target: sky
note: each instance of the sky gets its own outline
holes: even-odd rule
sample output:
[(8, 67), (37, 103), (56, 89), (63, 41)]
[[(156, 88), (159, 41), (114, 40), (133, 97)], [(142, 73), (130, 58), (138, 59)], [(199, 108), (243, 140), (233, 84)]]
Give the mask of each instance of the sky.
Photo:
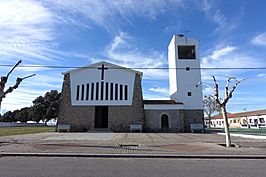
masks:
[[(18, 60), (22, 60), (21, 66), (16, 68), (10, 77), (6, 87), (12, 86), (15, 82), (16, 77), (22, 77), (32, 74), (36, 74), (36, 76), (23, 81), (18, 89), (7, 95), (1, 106), (1, 112), (18, 109), (32, 105), (32, 101), (37, 97), (51, 90), (61, 91), (63, 79), (62, 72), (70, 70), (69, 68), (51, 68), (43, 66), (57, 66), (76, 67), (85, 66), (100, 61), (105, 61), (131, 68), (153, 68), (168, 67), (167, 56), (167, 48), (173, 34), (184, 34), (189, 38), (200, 40), (200, 46), (199, 50), (202, 68), (262, 68), (260, 69), (201, 69), (202, 79), (203, 95), (213, 94), (213, 81), (211, 76), (216, 76), (219, 85), (220, 97), (223, 97), (224, 87), (229, 77), (235, 77), (240, 80), (247, 78), (239, 84), (227, 106), (228, 112), (237, 112), (266, 109), (266, 25), (265, 21), (266, 13), (266, 1), (262, 0), (140, 0), (80, 0), (76, 1), (70, 0), (0, 0), (0, 76), (6, 75), (11, 68), (3, 65), (14, 65)], [(143, 73), (142, 83), (144, 99), (169, 99), (168, 70), (144, 69), (137, 69)]]

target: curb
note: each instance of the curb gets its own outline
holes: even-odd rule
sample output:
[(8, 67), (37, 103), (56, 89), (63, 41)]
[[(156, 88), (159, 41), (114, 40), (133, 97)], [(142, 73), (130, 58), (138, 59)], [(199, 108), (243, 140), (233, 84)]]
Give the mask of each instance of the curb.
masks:
[(76, 153), (0, 153), (0, 157), (75, 157), (96, 158), (147, 158), (152, 159), (156, 158), (175, 159), (266, 159), (266, 155), (177, 155), (157, 154), (96, 154)]
[[(245, 138), (258, 139), (266, 139), (266, 136), (262, 135), (261, 136), (257, 135), (242, 134), (240, 134), (230, 133), (230, 136), (241, 137)], [(216, 133), (219, 135), (225, 135), (225, 133)]]

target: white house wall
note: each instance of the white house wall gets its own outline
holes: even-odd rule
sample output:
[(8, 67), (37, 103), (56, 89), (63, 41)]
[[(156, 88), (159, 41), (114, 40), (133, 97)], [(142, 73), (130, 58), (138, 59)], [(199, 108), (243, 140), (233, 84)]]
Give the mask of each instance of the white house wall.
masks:
[[(73, 106), (96, 105), (131, 105), (132, 103), (134, 83), (136, 73), (127, 70), (121, 69), (112, 69), (104, 70), (104, 78), (105, 79), (101, 80), (102, 71), (97, 68), (102, 66), (100, 65), (97, 67), (84, 69), (73, 72), (70, 73), (71, 93), (71, 102)], [(117, 92), (118, 96), (115, 100), (115, 84), (118, 84)], [(113, 86), (113, 96), (111, 100), (111, 83)], [(87, 83), (89, 86), (89, 93), (87, 98)], [(77, 91), (79, 87), (79, 98), (77, 98)], [(122, 97), (120, 97), (120, 88), (122, 88)], [(96, 86), (98, 82), (98, 91), (96, 91)], [(92, 95), (92, 86), (95, 88)], [(101, 91), (103, 85), (103, 95)], [(82, 94), (82, 86), (84, 89)], [(125, 96), (125, 92), (127, 92), (127, 96)], [(98, 96), (95, 94), (98, 93)], [(105, 67), (109, 67), (105, 65)], [(91, 97), (93, 94), (93, 98)], [(98, 97), (98, 99), (95, 98)]]

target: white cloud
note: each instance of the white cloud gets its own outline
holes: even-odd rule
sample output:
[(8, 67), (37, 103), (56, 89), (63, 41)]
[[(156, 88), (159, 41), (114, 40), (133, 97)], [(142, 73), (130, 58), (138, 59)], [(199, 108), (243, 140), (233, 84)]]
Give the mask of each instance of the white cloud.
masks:
[(254, 45), (262, 46), (266, 46), (266, 32), (264, 32), (254, 37), (251, 41)]
[(244, 13), (244, 11), (241, 4), (235, 4), (233, 3), (230, 5), (238, 7), (238, 11), (234, 11), (234, 15), (231, 15), (230, 18), (226, 16), (220, 8), (220, 4), (218, 4), (222, 1), (208, 0), (204, 0), (202, 1), (197, 1), (197, 3), (196, 3), (198, 6), (200, 11), (201, 11), (205, 14), (206, 18), (213, 22), (213, 23), (217, 24), (217, 28), (214, 31), (215, 33), (222, 34), (230, 32), (238, 26), (240, 19)]
[(266, 78), (266, 73), (261, 73), (256, 75), (258, 76), (256, 77), (262, 78)]
[[(164, 1), (160, 0), (146, 1), (141, 1), (131, 0), (123, 1), (125, 0), (108, 1), (108, 3), (104, 0), (81, 0), (77, 1), (69, 0), (46, 0), (42, 3), (48, 6), (52, 6), (55, 11), (60, 11), (63, 15), (59, 18), (67, 23), (84, 26), (82, 27), (86, 28), (91, 27), (93, 23), (105, 28), (109, 32), (118, 31), (123, 22), (129, 25), (132, 25), (131, 17), (136, 15), (148, 19), (152, 20), (156, 20), (158, 16), (166, 12), (166, 8), (172, 5), (179, 7), (183, 7), (183, 0), (170, 0)], [(82, 16), (81, 20), (76, 19), (77, 16)], [(88, 20), (92, 23), (88, 23), (87, 20)]]
[(46, 8), (41, 5), (38, 1), (26, 0), (23, 1), (19, 0), (4, 0), (0, 2), (0, 29), (1, 27), (0, 36), (0, 62), (2, 59), (5, 63), (8, 57), (11, 61), (18, 58), (23, 60), (32, 62), (36, 62), (36, 58), (46, 61), (51, 61), (51, 57), (47, 53), (46, 51), (51, 48), (51, 44), (55, 38), (53, 33), (52, 28), (54, 21), (54, 17), (52, 13)]
[[(143, 52), (137, 48), (133, 46), (134, 42), (132, 38), (128, 34), (124, 33), (120, 33), (119, 35), (115, 37), (111, 43), (107, 46), (106, 51), (106, 57), (108, 57), (110, 61), (110, 62), (130, 68), (135, 68), (140, 71), (144, 73), (144, 79), (156, 79), (154, 80), (168, 79), (168, 70), (163, 69), (155, 69), (157, 68), (166, 67), (167, 65), (167, 60), (164, 54), (157, 51), (151, 50)], [(152, 68), (150, 69), (139, 69), (141, 68)], [(93, 61), (95, 62), (95, 58)]]
[(231, 46), (219, 47), (222, 45), (217, 45), (210, 53), (210, 54), (202, 58), (202, 60), (201, 67), (206, 68), (210, 67), (217, 68), (246, 68), (263, 66), (264, 63), (260, 60), (255, 57), (249, 55), (244, 52), (240, 51), (240, 48), (238, 51), (235, 46)]
[(220, 58), (229, 54), (233, 52), (236, 48), (232, 46), (228, 46), (218, 49), (214, 50), (212, 53), (211, 58), (215, 59), (213, 60), (218, 60)]
[(170, 100), (170, 98), (168, 97), (162, 96), (158, 96), (158, 94), (144, 94), (146, 93), (143, 94), (144, 100)]
[[(201, 70), (202, 75), (202, 79), (203, 83), (205, 83), (211, 86), (213, 86), (213, 78), (210, 76), (215, 76), (220, 85), (219, 85), (222, 89), (226, 83), (226, 80), (230, 77), (237, 77), (237, 79), (242, 79), (246, 77), (248, 77), (246, 73), (250, 70), (240, 69), (229, 69), (232, 68), (253, 68), (265, 66), (264, 60), (260, 59), (261, 58), (256, 57), (240, 48), (236, 48), (235, 46), (231, 46), (222, 44), (219, 44), (210, 50), (209, 54), (202, 58), (201, 65), (202, 68), (214, 68), (210, 70), (206, 69)], [(207, 88), (203, 90), (204, 95), (205, 94), (209, 94), (211, 90), (210, 88)], [(222, 69), (215, 69), (215, 68), (224, 68)], [(221, 91), (222, 94), (225, 91)]]
[(164, 87), (166, 88), (158, 87), (156, 88), (150, 88), (147, 90), (154, 92), (161, 93), (162, 94), (169, 95), (169, 88)]

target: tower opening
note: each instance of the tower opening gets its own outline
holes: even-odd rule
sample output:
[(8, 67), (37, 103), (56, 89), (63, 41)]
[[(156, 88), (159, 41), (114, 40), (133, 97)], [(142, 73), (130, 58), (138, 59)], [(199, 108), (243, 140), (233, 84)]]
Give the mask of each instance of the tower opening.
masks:
[(196, 59), (195, 48), (195, 46), (180, 46), (179, 44), (178, 49), (178, 58), (181, 59)]

